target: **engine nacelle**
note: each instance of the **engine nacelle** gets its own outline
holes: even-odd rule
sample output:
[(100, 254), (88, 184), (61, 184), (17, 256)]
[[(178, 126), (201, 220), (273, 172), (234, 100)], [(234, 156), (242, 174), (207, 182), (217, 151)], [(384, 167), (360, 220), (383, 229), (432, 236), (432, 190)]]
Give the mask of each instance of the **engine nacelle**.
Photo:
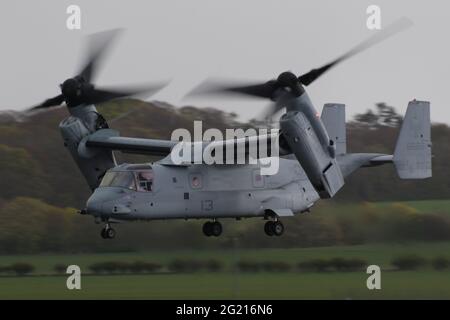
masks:
[(327, 146), (322, 146), (308, 118), (301, 111), (291, 111), (282, 116), (280, 123), (280, 127), (284, 140), (301, 165), (312, 184), (323, 198), (331, 197), (343, 186), (344, 182), (342, 174), (336, 160), (331, 156)]
[(64, 119), (59, 125), (62, 136), (64, 140), (64, 144), (68, 149), (88, 183), (89, 187), (93, 190), (97, 188), (107, 170), (117, 165), (116, 164), (113, 153), (108, 150), (95, 150), (95, 152), (81, 152), (83, 144), (82, 140), (91, 133), (85, 125), (79, 118), (71, 116), (71, 117)]

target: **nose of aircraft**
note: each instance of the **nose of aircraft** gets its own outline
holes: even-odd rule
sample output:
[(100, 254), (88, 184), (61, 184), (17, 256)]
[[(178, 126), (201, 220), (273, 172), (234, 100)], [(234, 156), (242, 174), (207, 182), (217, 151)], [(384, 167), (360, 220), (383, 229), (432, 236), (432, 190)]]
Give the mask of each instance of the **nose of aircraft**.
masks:
[(87, 213), (96, 216), (100, 215), (111, 214), (111, 212), (106, 212), (107, 207), (110, 207), (104, 204), (117, 199), (121, 196), (117, 193), (123, 192), (120, 190), (115, 190), (107, 188), (98, 188), (94, 192), (88, 200), (86, 204)]
[(102, 204), (103, 202), (98, 199), (94, 192), (88, 200), (86, 204), (86, 209), (88, 214), (95, 215), (101, 213)]

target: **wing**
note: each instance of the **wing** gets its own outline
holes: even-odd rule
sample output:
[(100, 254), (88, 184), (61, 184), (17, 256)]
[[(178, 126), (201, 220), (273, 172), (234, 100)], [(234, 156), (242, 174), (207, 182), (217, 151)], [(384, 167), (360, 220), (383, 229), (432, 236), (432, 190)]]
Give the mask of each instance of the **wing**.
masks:
[(172, 149), (177, 143), (176, 141), (137, 138), (123, 137), (119, 136), (119, 132), (111, 129), (103, 129), (89, 135), (85, 143), (87, 148), (101, 148), (129, 153), (144, 154), (158, 156), (166, 156), (170, 154)]
[[(238, 152), (243, 152), (243, 158), (246, 159), (250, 156), (255, 159), (273, 156), (277, 156), (277, 154), (272, 154), (272, 147), (276, 147), (276, 151), (280, 156), (287, 155), (282, 150), (278, 151), (278, 144), (277, 135), (270, 134), (243, 138), (208, 142), (197, 142), (201, 144), (200, 148), (193, 147), (198, 143), (187, 143), (187, 147), (191, 149), (191, 157), (182, 162), (185, 164), (194, 163), (194, 153), (196, 149), (209, 154), (216, 154), (216, 159), (222, 158), (222, 163), (235, 163), (234, 161), (228, 162), (227, 158), (231, 156), (236, 160)], [(130, 153), (142, 154), (167, 157), (179, 142), (177, 141), (125, 137), (121, 137), (118, 131), (111, 129), (101, 129), (85, 138), (83, 146), (90, 148), (105, 149)], [(166, 159), (165, 163), (170, 164), (170, 162)]]

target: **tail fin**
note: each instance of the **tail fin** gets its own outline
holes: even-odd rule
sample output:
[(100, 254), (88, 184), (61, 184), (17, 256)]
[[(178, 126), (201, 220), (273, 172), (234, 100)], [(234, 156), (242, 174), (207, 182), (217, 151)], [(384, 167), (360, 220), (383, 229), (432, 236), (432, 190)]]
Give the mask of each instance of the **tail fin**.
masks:
[(401, 179), (422, 179), (432, 177), (431, 153), (430, 102), (416, 101), (414, 100), (409, 103), (406, 114), (403, 121), (395, 150), (393, 160), (395, 166), (398, 174)]
[(343, 104), (330, 103), (324, 105), (322, 112), (321, 119), (323, 122), (330, 138), (336, 146), (336, 155), (346, 154), (346, 134), (345, 111), (345, 105)]

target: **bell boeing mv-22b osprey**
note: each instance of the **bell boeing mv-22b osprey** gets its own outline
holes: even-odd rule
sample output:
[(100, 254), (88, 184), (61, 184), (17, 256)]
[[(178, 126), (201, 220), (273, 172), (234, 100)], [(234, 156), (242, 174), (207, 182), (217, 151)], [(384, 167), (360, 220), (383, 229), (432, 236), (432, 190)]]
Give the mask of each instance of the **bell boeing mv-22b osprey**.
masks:
[[(218, 236), (223, 232), (219, 219), (260, 217), (266, 220), (263, 231), (270, 236), (281, 236), (285, 230), (281, 218), (308, 211), (318, 199), (332, 198), (343, 186), (346, 177), (361, 167), (369, 167), (392, 163), (401, 179), (422, 179), (431, 177), (430, 102), (414, 101), (409, 103), (393, 155), (370, 153), (346, 153), (345, 107), (341, 104), (326, 104), (320, 117), (304, 89), (329, 69), (349, 57), (386, 38), (405, 26), (404, 21), (395, 24), (376, 34), (333, 62), (298, 77), (290, 72), (283, 73), (275, 80), (256, 84), (227, 86), (216, 83), (193, 91), (199, 93), (214, 93), (241, 94), (271, 99), (276, 110), (287, 109), (281, 119), (277, 142), (279, 165), (277, 173), (268, 175), (262, 174), (262, 157), (256, 163), (211, 165), (194, 161), (175, 164), (172, 154), (180, 143), (176, 141), (123, 137), (116, 131), (110, 128), (103, 116), (97, 112), (95, 105), (110, 100), (143, 92), (151, 93), (163, 87), (159, 85), (143, 88), (122, 90), (100, 89), (93, 86), (91, 82), (100, 58), (115, 33), (110, 31), (92, 36), (95, 47), (85, 66), (77, 76), (61, 83), (61, 94), (44, 102), (32, 110), (47, 108), (65, 103), (71, 115), (59, 124), (64, 143), (93, 191), (81, 213), (94, 216), (96, 222), (105, 224), (100, 235), (106, 239), (114, 238), (116, 233), (110, 224), (124, 221), (166, 219), (208, 219), (202, 229), (206, 236)], [(161, 160), (154, 163), (132, 164), (117, 164), (114, 155), (115, 151), (161, 156)], [(234, 150), (238, 150), (239, 145), (248, 145), (252, 139), (269, 144), (272, 140), (262, 136), (218, 141), (199, 141), (203, 150), (214, 143), (217, 148), (230, 146)]]

